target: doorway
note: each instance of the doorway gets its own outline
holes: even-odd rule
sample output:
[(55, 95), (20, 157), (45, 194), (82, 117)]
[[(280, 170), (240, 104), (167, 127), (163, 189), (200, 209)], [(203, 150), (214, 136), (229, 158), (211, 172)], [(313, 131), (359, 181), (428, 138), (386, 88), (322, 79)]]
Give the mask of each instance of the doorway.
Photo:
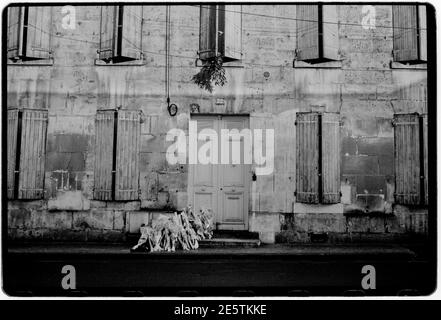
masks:
[[(217, 147), (218, 151), (218, 164), (202, 164), (198, 163), (189, 165), (189, 182), (188, 186), (189, 196), (189, 201), (193, 208), (198, 211), (202, 208), (212, 209), (214, 225), (217, 230), (248, 230), (249, 181), (251, 174), (251, 164), (244, 164), (244, 137), (229, 137), (229, 161), (221, 164), (221, 129), (236, 129), (240, 130), (249, 128), (249, 116), (211, 115), (192, 115), (191, 120), (196, 121), (198, 134), (204, 129), (212, 129), (217, 133), (218, 139)], [(240, 145), (240, 159), (239, 163), (233, 161), (233, 157), (238, 155), (232, 152), (233, 141)], [(198, 140), (197, 148), (196, 152), (199, 152), (200, 147), (205, 144), (210, 142)]]

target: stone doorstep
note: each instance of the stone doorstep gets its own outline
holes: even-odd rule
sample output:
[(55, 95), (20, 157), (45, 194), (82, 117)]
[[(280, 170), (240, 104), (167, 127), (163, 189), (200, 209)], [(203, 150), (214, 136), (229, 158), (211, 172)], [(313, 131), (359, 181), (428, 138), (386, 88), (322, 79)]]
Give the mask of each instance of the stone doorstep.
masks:
[(210, 239), (207, 239), (199, 240), (199, 247), (204, 248), (230, 247), (231, 248), (242, 248), (259, 247), (260, 245), (260, 240), (256, 239), (248, 239), (228, 238), (214, 238)]

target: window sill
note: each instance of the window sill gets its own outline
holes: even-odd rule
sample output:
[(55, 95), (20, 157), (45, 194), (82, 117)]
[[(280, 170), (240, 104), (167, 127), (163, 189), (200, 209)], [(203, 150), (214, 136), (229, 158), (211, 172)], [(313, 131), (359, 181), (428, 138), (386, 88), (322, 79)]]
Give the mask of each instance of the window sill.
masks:
[(16, 60), (18, 61), (14, 62), (9, 59), (7, 61), (7, 65), (10, 66), (53, 66), (54, 64), (54, 59), (52, 58), (48, 59), (44, 59), (32, 60), (25, 61), (21, 60)]
[[(236, 61), (231, 61), (223, 62), (222, 66), (225, 68), (243, 68), (245, 67), (242, 61), (243, 60), (234, 60)], [(204, 65), (204, 61), (197, 59), (196, 62), (196, 67), (203, 67)]]
[(140, 60), (127, 61), (123, 62), (119, 62), (115, 63), (111, 62), (107, 63), (104, 61), (100, 59), (95, 59), (95, 65), (98, 66), (143, 66), (147, 64), (145, 60), (144, 59)]
[(427, 70), (427, 63), (413, 64), (406, 64), (398, 62), (392, 61), (391, 60), (390, 67), (392, 69), (398, 69), (423, 70)]
[(343, 214), (344, 208), (343, 204), (339, 203), (335, 204), (309, 204), (296, 202), (295, 204), (294, 202), (294, 213), (302, 213), (306, 214), (311, 213), (339, 213)]
[(340, 60), (330, 61), (315, 63), (309, 63), (304, 61), (294, 60), (293, 63), (293, 68), (303, 68), (324, 69), (338, 69), (342, 67), (342, 61)]

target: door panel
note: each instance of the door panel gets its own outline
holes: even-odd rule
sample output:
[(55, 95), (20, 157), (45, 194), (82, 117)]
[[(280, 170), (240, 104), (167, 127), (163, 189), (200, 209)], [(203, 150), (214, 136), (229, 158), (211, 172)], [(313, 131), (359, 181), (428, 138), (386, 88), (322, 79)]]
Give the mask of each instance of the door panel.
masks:
[[(216, 165), (210, 164), (198, 164), (200, 163), (190, 165), (190, 183), (189, 185), (191, 204), (197, 212), (203, 208), (207, 209), (211, 209), (214, 215), (214, 222), (216, 222), (216, 215), (218, 204), (218, 175)], [(202, 130), (206, 128), (217, 130), (217, 120), (212, 117), (198, 117), (192, 120), (197, 121), (198, 133)], [(207, 142), (204, 141), (198, 141), (198, 148), (194, 151), (198, 152), (200, 146)]]
[[(219, 165), (220, 175), (219, 215), (220, 219), (218, 226), (219, 229), (238, 229), (242, 230), (248, 228), (248, 188), (247, 177), (249, 177), (250, 165), (244, 163), (244, 150), (245, 140), (243, 136), (238, 137), (229, 137), (229, 159), (228, 164), (223, 164)], [(224, 116), (220, 125), (222, 129), (236, 129), (240, 132), (241, 130), (249, 127), (248, 118), (246, 117)]]

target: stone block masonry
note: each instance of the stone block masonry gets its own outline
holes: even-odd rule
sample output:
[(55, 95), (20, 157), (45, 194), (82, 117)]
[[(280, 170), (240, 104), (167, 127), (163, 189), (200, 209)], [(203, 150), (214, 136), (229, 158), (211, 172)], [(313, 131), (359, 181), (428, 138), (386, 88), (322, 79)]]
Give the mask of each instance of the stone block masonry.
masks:
[[(225, 63), (227, 83), (210, 93), (198, 88), (190, 79), (200, 70), (200, 61), (196, 64), (199, 47), (199, 7), (190, 5), (171, 6), (170, 55), (170, 79), (167, 85), (165, 74), (166, 7), (159, 5), (145, 6), (143, 11), (142, 46), (144, 61), (138, 64), (96, 64), (100, 33), (100, 6), (76, 6), (76, 24), (74, 29), (63, 29), (61, 6), (54, 6), (51, 27), (52, 65), (38, 65), (29, 60), (16, 65), (10, 60), (7, 66), (7, 108), (47, 108), (49, 115), (45, 161), (44, 199), (34, 201), (8, 200), (8, 235), (11, 240), (124, 241), (128, 233), (137, 233), (142, 223), (150, 223), (160, 213), (167, 214), (185, 207), (192, 200), (189, 194), (189, 165), (169, 165), (165, 157), (168, 145), (164, 137), (171, 128), (180, 128), (187, 132), (192, 104), (198, 104), (200, 114), (249, 115), (250, 129), (275, 129), (275, 158), (274, 173), (250, 181), (249, 200), (249, 231), (259, 232), (262, 242), (289, 241), (311, 242), (311, 234), (327, 234), (330, 240), (376, 237), (381, 241), (395, 240), (400, 236), (427, 234), (427, 208), (412, 208), (394, 203), (394, 129), (391, 122), (394, 113), (427, 112), (427, 70), (423, 68), (392, 68), (393, 33), (391, 5), (376, 5), (377, 24), (386, 27), (368, 31), (361, 27), (362, 5), (343, 4), (338, 6), (340, 62), (326, 67), (322, 65), (294, 64), (297, 37), (295, 5), (266, 5), (242, 5), (242, 55), (240, 60)], [(341, 202), (334, 206), (321, 205), (313, 206), (296, 203), (296, 132), (294, 124), (297, 113), (309, 111), (340, 112), (341, 124), (340, 128)], [(95, 178), (95, 116), (98, 109), (113, 109), (118, 107), (142, 111), (144, 116), (140, 131), (139, 170), (139, 198), (135, 201), (99, 201), (93, 198)], [(167, 112), (166, 85), (170, 88), (170, 101), (178, 106), (178, 114), (173, 118)]]

